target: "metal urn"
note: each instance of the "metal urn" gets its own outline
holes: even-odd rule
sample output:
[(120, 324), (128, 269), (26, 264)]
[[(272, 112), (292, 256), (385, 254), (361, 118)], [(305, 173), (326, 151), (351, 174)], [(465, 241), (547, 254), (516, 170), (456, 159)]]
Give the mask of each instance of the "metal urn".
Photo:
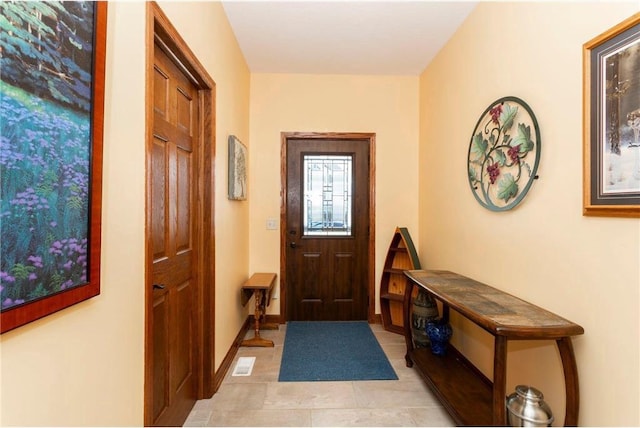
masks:
[(535, 388), (527, 385), (518, 385), (515, 392), (508, 396), (506, 402), (508, 421), (508, 425), (516, 427), (538, 427), (551, 426), (554, 419), (551, 409), (543, 400), (543, 394)]

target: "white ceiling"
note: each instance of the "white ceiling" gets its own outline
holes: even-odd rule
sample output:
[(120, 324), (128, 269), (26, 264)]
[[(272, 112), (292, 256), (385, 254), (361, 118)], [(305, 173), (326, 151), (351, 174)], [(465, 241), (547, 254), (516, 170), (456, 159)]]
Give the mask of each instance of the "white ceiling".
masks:
[(475, 6), (477, 1), (417, 1), (370, 0), (348, 1), (327, 0), (323, 1), (223, 0), (223, 6), (251, 72), (262, 73), (357, 74), (394, 75), (419, 75), (449, 39)]

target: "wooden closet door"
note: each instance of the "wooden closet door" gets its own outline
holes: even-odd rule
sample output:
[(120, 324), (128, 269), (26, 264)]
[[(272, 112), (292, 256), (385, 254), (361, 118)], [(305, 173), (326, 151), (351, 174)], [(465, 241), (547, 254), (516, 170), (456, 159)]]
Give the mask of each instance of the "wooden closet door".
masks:
[(194, 172), (197, 134), (196, 127), (198, 114), (197, 89), (156, 43), (155, 50), (154, 106), (153, 142), (151, 152), (151, 230), (152, 246), (153, 308), (150, 327), (153, 354), (151, 363), (153, 367), (153, 425), (181, 426), (195, 403), (196, 395), (194, 319), (196, 292), (194, 272)]

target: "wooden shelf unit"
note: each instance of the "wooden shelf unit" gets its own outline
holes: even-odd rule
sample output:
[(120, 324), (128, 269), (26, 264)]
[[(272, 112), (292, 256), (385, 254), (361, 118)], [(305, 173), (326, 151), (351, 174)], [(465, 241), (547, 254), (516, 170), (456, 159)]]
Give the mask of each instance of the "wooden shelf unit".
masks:
[[(584, 334), (582, 327), (543, 309), (489, 286), (449, 271), (426, 270), (412, 270), (404, 273), (410, 280), (405, 290), (403, 305), (407, 353), (405, 357), (407, 366), (416, 368), (457, 424), (483, 426), (507, 424), (506, 401), (507, 340), (555, 340), (563, 366), (566, 396), (565, 426), (576, 426), (578, 421), (579, 403), (579, 390), (577, 368), (570, 336)], [(409, 322), (410, 316), (411, 295), (416, 287), (420, 287), (429, 293), (443, 304), (443, 318), (448, 319), (451, 308), (494, 336), (494, 361), (493, 380), (488, 379), (450, 344), (448, 353), (444, 356), (433, 355), (429, 349), (414, 349)]]
[(407, 228), (401, 227), (396, 228), (396, 229), (389, 247), (382, 274), (380, 289), (380, 300), (382, 320), (383, 326), (386, 330), (400, 334), (404, 334), (403, 302), (405, 289), (409, 280), (404, 274), (405, 270), (411, 270), (420, 269), (420, 263), (418, 256)]

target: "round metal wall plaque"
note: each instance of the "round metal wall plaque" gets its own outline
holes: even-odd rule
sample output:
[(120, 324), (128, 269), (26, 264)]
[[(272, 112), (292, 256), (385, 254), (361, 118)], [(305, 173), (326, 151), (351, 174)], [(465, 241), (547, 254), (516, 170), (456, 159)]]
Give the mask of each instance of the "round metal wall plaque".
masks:
[(503, 97), (489, 105), (480, 117), (472, 134), (468, 154), (468, 178), (471, 189), (475, 197), (482, 206), (493, 211), (504, 211), (512, 209), (522, 201), (535, 179), (540, 156), (540, 133), (536, 118), (529, 106), (518, 97)]

